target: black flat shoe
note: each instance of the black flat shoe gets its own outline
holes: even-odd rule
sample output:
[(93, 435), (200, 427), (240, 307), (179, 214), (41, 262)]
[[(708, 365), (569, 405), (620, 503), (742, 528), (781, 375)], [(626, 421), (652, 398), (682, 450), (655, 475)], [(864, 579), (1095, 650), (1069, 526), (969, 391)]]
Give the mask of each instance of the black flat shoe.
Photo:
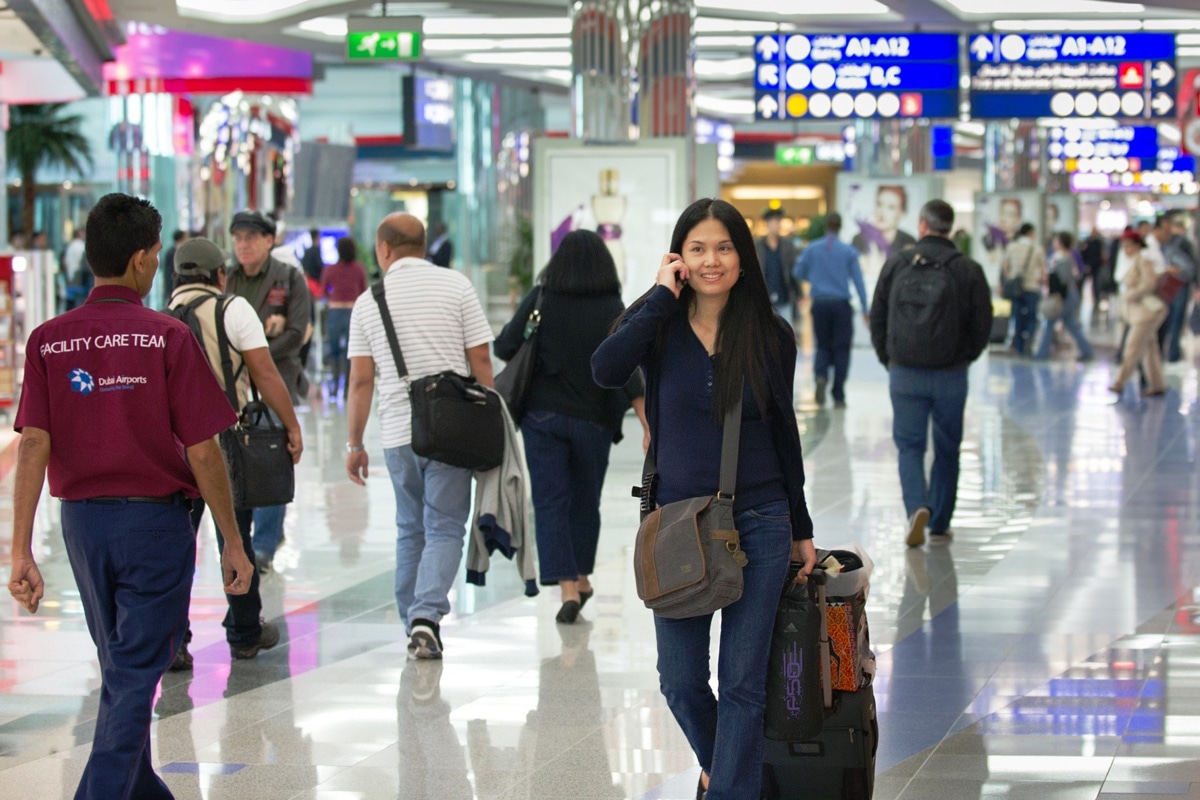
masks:
[(581, 602), (573, 600), (569, 600), (564, 602), (556, 615), (556, 620), (558, 623), (571, 624), (575, 623), (578, 617), (581, 607)]
[(586, 605), (589, 600), (593, 597), (595, 593), (594, 589), (584, 592), (580, 591), (580, 599), (579, 604), (580, 608)]

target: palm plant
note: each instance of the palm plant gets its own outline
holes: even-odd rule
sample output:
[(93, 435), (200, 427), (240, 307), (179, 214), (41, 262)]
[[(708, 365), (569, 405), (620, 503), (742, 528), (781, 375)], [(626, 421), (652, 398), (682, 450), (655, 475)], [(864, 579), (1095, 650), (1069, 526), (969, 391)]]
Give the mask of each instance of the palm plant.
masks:
[(10, 105), (10, 123), (6, 138), (6, 155), (8, 163), (20, 173), (22, 196), (21, 228), (27, 237), (33, 237), (37, 171), (44, 167), (64, 167), (84, 178), (86, 168), (90, 171), (92, 163), (89, 140), (79, 131), (83, 119), (79, 114), (61, 115), (65, 103)]

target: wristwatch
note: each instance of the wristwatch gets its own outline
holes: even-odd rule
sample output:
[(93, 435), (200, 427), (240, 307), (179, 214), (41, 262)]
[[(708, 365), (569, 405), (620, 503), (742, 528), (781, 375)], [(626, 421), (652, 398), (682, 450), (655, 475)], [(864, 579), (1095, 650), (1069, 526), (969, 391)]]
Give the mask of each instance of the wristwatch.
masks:
[(346, 449), (348, 453), (354, 453), (363, 452), (365, 449), (365, 445), (361, 444), (355, 445), (348, 443), (346, 445)]

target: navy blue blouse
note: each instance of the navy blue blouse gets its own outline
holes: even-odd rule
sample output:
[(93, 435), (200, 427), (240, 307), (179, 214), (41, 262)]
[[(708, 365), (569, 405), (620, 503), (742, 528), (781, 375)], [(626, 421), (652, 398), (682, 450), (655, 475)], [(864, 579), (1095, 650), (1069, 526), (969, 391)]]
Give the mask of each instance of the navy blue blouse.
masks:
[[(616, 331), (597, 348), (591, 361), (596, 384), (609, 387), (621, 387), (637, 367), (642, 367), (645, 381), (647, 411), (659, 475), (658, 504), (716, 493), (718, 487), (722, 424), (713, 419), (712, 361), (687, 320), (683, 307), (668, 288), (659, 286), (631, 308)], [(779, 326), (780, 367), (768, 367), (769, 406), (764, 417), (749, 389), (745, 389), (735, 509), (739, 510), (786, 498), (791, 511), (793, 539), (812, 539), (812, 524), (804, 494), (804, 473), (798, 428), (793, 407), (793, 386), (796, 356), (794, 335), (782, 320)]]

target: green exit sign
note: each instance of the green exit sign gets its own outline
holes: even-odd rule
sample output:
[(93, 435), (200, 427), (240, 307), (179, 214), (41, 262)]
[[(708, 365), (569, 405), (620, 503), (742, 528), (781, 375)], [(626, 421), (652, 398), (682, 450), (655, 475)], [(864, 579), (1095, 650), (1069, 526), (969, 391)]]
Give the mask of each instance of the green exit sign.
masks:
[(778, 164), (786, 166), (801, 166), (813, 164), (815, 160), (815, 152), (812, 146), (792, 146), (776, 145), (776, 160)]
[(421, 56), (421, 33), (412, 31), (352, 31), (347, 34), (347, 55), (349, 60), (418, 60)]

